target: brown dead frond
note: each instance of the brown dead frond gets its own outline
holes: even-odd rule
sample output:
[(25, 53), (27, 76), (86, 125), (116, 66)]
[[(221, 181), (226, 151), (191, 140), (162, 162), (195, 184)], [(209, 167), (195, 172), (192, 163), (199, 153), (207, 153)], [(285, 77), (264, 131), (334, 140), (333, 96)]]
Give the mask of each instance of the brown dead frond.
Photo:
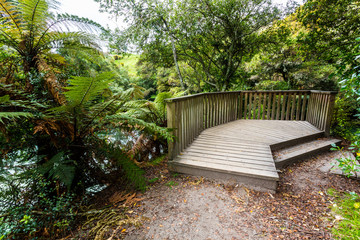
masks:
[(124, 203), (121, 205), (126, 206), (132, 206), (143, 199), (142, 198), (138, 198), (136, 193), (117, 192), (116, 192), (109, 198), (109, 202), (115, 205), (115, 204)]
[(50, 136), (52, 142), (57, 146), (57, 144), (59, 140), (59, 135), (63, 138), (71, 137), (72, 141), (74, 138), (73, 125), (67, 122), (57, 121), (53, 119), (40, 119), (42, 120), (37, 120), (36, 123), (37, 124), (34, 128), (34, 130), (33, 134), (41, 133), (42, 134), (46, 134)]

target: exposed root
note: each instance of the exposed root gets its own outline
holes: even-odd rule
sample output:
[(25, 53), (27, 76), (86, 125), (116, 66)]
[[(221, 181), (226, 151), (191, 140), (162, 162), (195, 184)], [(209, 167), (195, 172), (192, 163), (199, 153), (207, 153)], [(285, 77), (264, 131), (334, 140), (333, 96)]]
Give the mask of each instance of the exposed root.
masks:
[(111, 239), (114, 237), (120, 238), (122, 236), (117, 236), (126, 231), (125, 226), (133, 226), (137, 227), (141, 226), (143, 218), (137, 216), (135, 217), (131, 217), (125, 214), (124, 214), (123, 210), (117, 209), (105, 209), (100, 211), (93, 215), (88, 216), (87, 220), (81, 229), (88, 231), (88, 236), (86, 237), (96, 240), (101, 240), (106, 238)]

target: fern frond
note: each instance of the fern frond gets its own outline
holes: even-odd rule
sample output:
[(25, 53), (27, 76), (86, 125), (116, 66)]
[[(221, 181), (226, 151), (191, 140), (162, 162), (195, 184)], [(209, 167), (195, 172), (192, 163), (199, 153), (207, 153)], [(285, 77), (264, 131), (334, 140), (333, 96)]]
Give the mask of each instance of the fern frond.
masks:
[(70, 188), (75, 175), (75, 166), (74, 161), (70, 160), (65, 152), (62, 151), (53, 156), (50, 160), (45, 163), (37, 168), (37, 171), (42, 174), (49, 174), (49, 176), (63, 183), (68, 189)]
[(46, 104), (37, 102), (29, 98), (28, 94), (27, 94), (23, 91), (15, 88), (14, 86), (10, 84), (6, 85), (0, 83), (0, 94), (4, 96), (0, 98), (2, 99), (0, 101), (0, 106), (4, 108), (5, 107), (9, 108), (14, 107), (20, 107), (24, 109), (25, 110), (31, 110), (38, 111), (41, 109), (45, 109), (49, 107)]
[(2, 123), (4, 124), (3, 120), (6, 119), (11, 120), (19, 118), (29, 118), (33, 117), (33, 114), (28, 112), (0, 112), (0, 123)]
[(165, 99), (172, 98), (173, 96), (173, 94), (169, 92), (162, 92), (157, 95), (154, 101), (156, 106), (156, 107), (162, 116), (165, 116), (166, 114), (166, 104)]
[(70, 86), (64, 88), (68, 90), (64, 94), (69, 105), (75, 106), (84, 104), (89, 101), (91, 101), (98, 97), (98, 95), (104, 91), (109, 85), (113, 80), (114, 75), (110, 72), (106, 72), (97, 75), (93, 77), (74, 77), (69, 80)]
[(86, 32), (101, 33), (106, 31), (105, 28), (98, 23), (90, 19), (73, 15), (68, 14), (64, 13), (66, 14), (59, 14), (55, 16), (53, 21), (48, 25), (51, 25), (51, 30), (56, 31), (62, 31), (66, 30), (68, 31), (75, 28), (82, 32)]
[(34, 31), (36, 26), (41, 25), (46, 21), (49, 15), (49, 4), (47, 3), (51, 1), (39, 0), (27, 0), (23, 1), (19, 1), (17, 5), (18, 10), (21, 14), (23, 22), (23, 24), (30, 24), (32, 29), (33, 27)]
[(9, 28), (13, 27), (17, 29), (20, 33), (22, 32), (22, 28), (20, 28), (20, 23), (21, 25), (22, 19), (20, 13), (17, 9), (17, 5), (12, 1), (2, 0), (0, 0), (0, 15), (2, 18), (2, 23), (9, 27)]
[(144, 176), (144, 171), (135, 164), (120, 148), (111, 147), (110, 151), (110, 157), (116, 160), (117, 162), (121, 167), (125, 174), (125, 177), (132, 183), (133, 183), (136, 188), (142, 191), (146, 189), (146, 180)]
[(36, 43), (35, 48), (40, 50), (45, 49), (55, 48), (59, 48), (63, 47), (70, 48), (76, 47), (78, 49), (82, 48), (86, 48), (101, 49), (100, 44), (96, 40), (96, 36), (83, 32), (49, 32), (43, 35)]
[(170, 132), (170, 130), (166, 128), (158, 126), (154, 123), (149, 123), (141, 119), (138, 119), (131, 116), (125, 113), (121, 114), (119, 114), (108, 116), (104, 118), (103, 124), (110, 124), (116, 127), (131, 128), (137, 129), (143, 131), (145, 131), (154, 135), (162, 137), (166, 139), (166, 140), (173, 141), (174, 137)]

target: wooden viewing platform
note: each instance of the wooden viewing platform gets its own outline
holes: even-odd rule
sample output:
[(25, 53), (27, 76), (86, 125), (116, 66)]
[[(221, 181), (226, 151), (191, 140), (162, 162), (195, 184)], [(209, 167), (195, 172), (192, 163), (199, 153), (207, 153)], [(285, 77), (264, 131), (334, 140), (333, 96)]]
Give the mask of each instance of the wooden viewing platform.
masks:
[[(330, 124), (334, 102), (335, 92), (313, 91), (242, 91), (238, 92), (206, 93), (167, 100), (168, 127), (174, 129), (175, 141), (169, 143), (169, 165), (172, 171), (245, 184), (261, 190), (276, 191), (278, 178), (277, 167), (285, 165), (273, 160), (272, 151), (329, 135)], [(323, 144), (322, 149), (327, 146), (332, 143)]]

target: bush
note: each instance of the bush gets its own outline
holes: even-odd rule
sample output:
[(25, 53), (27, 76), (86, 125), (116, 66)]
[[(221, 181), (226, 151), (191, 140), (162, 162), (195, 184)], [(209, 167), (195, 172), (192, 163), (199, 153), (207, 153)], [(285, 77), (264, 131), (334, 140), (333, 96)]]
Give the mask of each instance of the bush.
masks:
[(290, 88), (289, 84), (287, 82), (283, 81), (277, 81), (265, 80), (267, 81), (262, 81), (256, 84), (255, 89), (256, 90), (289, 90)]
[[(1, 202), (8, 202), (9, 206), (5, 209), (1, 209), (0, 228), (0, 239), (38, 239), (38, 237), (55, 238), (62, 237), (70, 228), (74, 222), (75, 218), (74, 212), (78, 205), (74, 203), (74, 194), (68, 194), (64, 193), (58, 196), (56, 189), (57, 182), (46, 181), (43, 176), (39, 176), (34, 179), (33, 185), (36, 187), (30, 192), (25, 192), (22, 194), (16, 196), (19, 197), (17, 202), (12, 201), (14, 196), (1, 196)], [(6, 187), (3, 181), (2, 186)]]
[(331, 130), (332, 130), (332, 135), (339, 136), (345, 139), (350, 141), (354, 135), (360, 128), (360, 120), (356, 115), (360, 106), (359, 100), (357, 102), (356, 96), (350, 97), (345, 96), (343, 92), (340, 92), (337, 97), (335, 103), (334, 113), (333, 118)]

